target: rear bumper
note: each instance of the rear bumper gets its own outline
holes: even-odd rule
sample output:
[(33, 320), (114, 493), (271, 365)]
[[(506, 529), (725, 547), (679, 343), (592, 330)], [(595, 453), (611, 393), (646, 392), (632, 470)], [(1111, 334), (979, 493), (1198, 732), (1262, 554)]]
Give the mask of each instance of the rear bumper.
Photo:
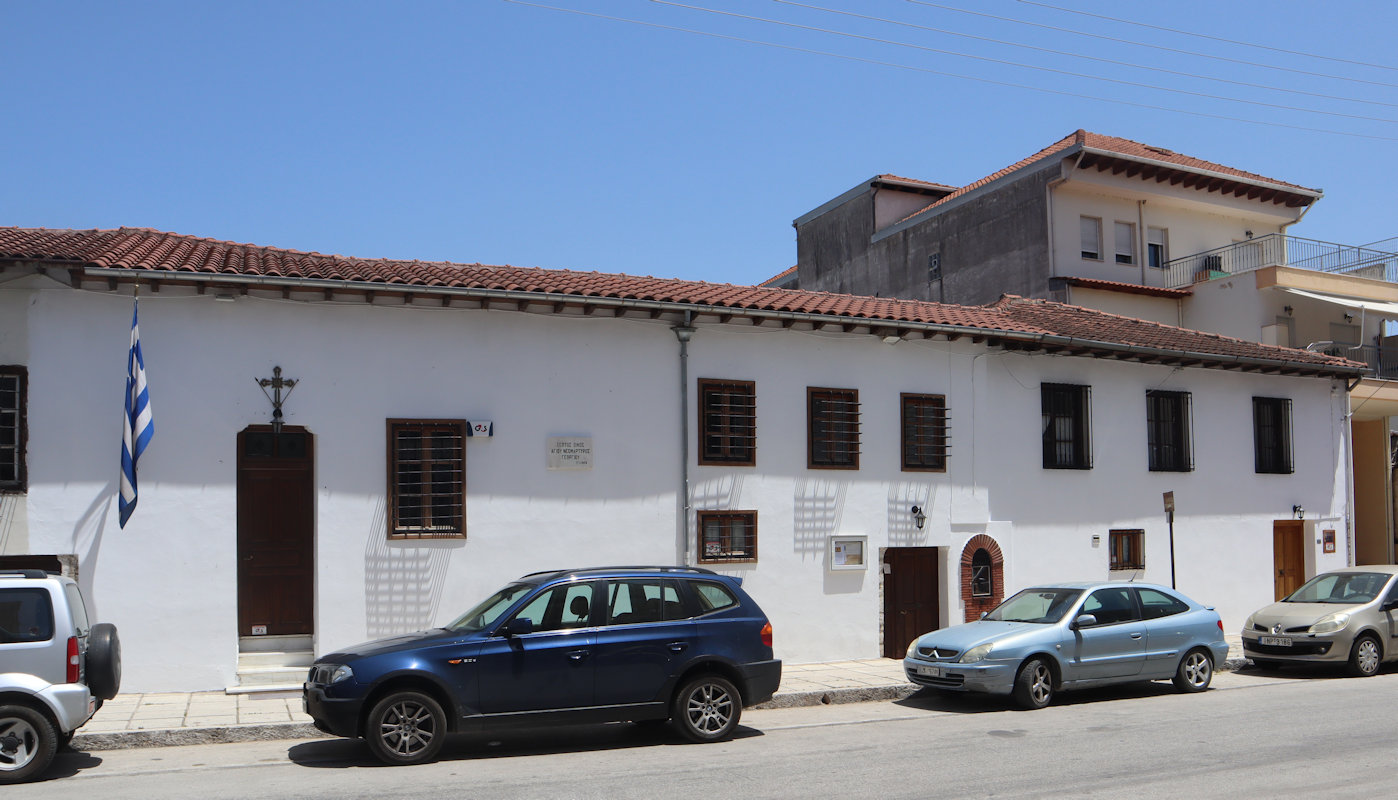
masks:
[(314, 684), (306, 683), (303, 687), (303, 710), (311, 717), (319, 730), (333, 735), (350, 738), (359, 737), (359, 719), (362, 702), (360, 698), (341, 699), (327, 698), (322, 688)]
[(54, 712), (61, 732), (66, 733), (74, 730), (86, 723), (96, 711), (96, 702), (85, 684), (67, 684), (53, 685), (39, 692), (39, 696)]
[(740, 669), (743, 675), (744, 687), (743, 695), (745, 705), (750, 706), (759, 704), (770, 700), (780, 686), (782, 662), (777, 659), (763, 662), (741, 665)]

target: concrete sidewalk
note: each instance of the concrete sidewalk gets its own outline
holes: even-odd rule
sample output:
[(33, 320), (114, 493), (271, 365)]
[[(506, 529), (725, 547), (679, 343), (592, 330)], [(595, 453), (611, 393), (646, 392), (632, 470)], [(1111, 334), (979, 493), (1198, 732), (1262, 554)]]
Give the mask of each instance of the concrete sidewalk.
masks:
[[(138, 747), (323, 737), (302, 711), (300, 693), (232, 694), (213, 692), (122, 694), (107, 703), (76, 735), (72, 746), (82, 750), (105, 750)], [(907, 682), (900, 659), (872, 659), (813, 664), (785, 664), (779, 693), (758, 708), (779, 708), (897, 699), (913, 694), (919, 688)], [(1234, 670), (1248, 663), (1241, 656), (1241, 641), (1237, 635), (1228, 636), (1231, 657), (1217, 669)]]

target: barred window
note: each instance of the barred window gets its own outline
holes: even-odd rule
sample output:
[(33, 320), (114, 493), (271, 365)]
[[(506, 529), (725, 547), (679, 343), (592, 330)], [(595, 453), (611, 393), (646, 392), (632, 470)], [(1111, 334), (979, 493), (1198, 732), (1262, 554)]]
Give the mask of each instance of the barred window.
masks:
[(27, 372), (24, 367), (12, 366), (0, 366), (0, 490), (23, 491), (26, 487), (26, 466), (25, 461), (26, 439), (26, 384)]
[(1090, 469), (1089, 414), (1090, 386), (1045, 383), (1041, 384), (1043, 467), (1051, 469)]
[(1139, 529), (1109, 530), (1109, 570), (1135, 570), (1144, 569), (1144, 529)]
[(809, 468), (838, 469), (859, 469), (859, 456), (860, 415), (857, 390), (816, 388), (808, 387), (808, 464)]
[(949, 433), (945, 396), (903, 393), (901, 397), (902, 455), (902, 470), (907, 471), (946, 471)]
[(1255, 451), (1255, 472), (1260, 473), (1288, 474), (1293, 472), (1291, 448), (1291, 401), (1283, 398), (1253, 397), (1253, 412)]
[(755, 466), (755, 383), (748, 381), (733, 381), (700, 379), (698, 384), (699, 394), (699, 432), (700, 442), (699, 465), (715, 465)]
[(464, 538), (465, 440), (465, 420), (388, 420), (389, 484), (389, 538)]
[(757, 558), (757, 511), (699, 511), (698, 516), (698, 525), (700, 533), (699, 562), (755, 562)]
[(992, 595), (993, 579), (993, 563), (989, 552), (983, 548), (979, 548), (973, 553), (971, 563), (971, 596), (976, 597), (983, 597)]
[(1193, 470), (1190, 434), (1191, 395), (1185, 392), (1147, 391), (1148, 464), (1151, 471), (1189, 472)]

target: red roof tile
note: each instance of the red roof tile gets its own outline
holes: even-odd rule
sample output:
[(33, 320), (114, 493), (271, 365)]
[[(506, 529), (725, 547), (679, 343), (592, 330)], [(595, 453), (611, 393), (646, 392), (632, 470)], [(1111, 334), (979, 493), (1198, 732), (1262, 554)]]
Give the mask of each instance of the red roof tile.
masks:
[(1220, 364), (1245, 361), (1285, 362), (1310, 374), (1355, 374), (1364, 366), (1344, 359), (1208, 334), (1056, 303), (1007, 296), (991, 306), (971, 306), (602, 273), (503, 266), (355, 258), (212, 240), (145, 229), (75, 230), (0, 228), (0, 260), (56, 263), (80, 270), (95, 268), (128, 270), (170, 282), (201, 277), (244, 283), (261, 280), (347, 283), (340, 287), (373, 291), (376, 287), (395, 286), (431, 294), (434, 290), (473, 293), (486, 298), (493, 293), (536, 294), (543, 302), (575, 297), (588, 302), (629, 300), (694, 307), (714, 313), (803, 315), (859, 320), (861, 325), (880, 323), (889, 328), (940, 328), (944, 332), (986, 335), (1021, 342), (1021, 346), (1094, 350), (1116, 350), (1122, 347), (1207, 355)]
[(1098, 279), (1075, 277), (1053, 277), (1050, 281), (1060, 281), (1069, 285), (1098, 290), (1171, 298), (1190, 297), (1193, 293), (1191, 288), (1169, 288)]

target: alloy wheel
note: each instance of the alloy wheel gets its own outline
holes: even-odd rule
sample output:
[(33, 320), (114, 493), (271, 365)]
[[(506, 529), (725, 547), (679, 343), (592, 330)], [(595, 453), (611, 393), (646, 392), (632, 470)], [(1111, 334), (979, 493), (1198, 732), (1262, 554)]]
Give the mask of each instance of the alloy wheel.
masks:
[(709, 734), (713, 734), (723, 730), (731, 718), (733, 709), (733, 698), (723, 687), (712, 683), (703, 683), (688, 695), (686, 713), (690, 723), (696, 730)]
[(0, 720), (0, 771), (12, 771), (22, 769), (35, 759), (39, 749), (39, 733), (31, 724), (21, 719), (10, 718)]
[(379, 725), (379, 735), (387, 749), (402, 757), (410, 758), (419, 754), (429, 748), (437, 734), (433, 713), (423, 704), (410, 700), (402, 700), (390, 706)]

